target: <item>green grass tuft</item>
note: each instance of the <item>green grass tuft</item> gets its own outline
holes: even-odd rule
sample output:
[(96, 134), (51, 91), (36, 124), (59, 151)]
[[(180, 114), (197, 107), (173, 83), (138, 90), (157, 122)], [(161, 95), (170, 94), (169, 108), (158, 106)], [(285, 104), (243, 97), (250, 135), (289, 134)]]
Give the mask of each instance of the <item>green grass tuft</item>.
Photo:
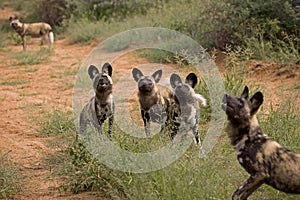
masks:
[(6, 156), (1, 154), (0, 157), (0, 199), (8, 199), (13, 195), (20, 191), (20, 183), (18, 182), (20, 179), (20, 175), (18, 171), (15, 167), (13, 163), (6, 158)]
[(65, 135), (66, 136), (71, 134), (75, 132), (75, 127), (74, 122), (71, 116), (71, 112), (65, 112), (55, 109), (53, 112), (49, 113), (45, 113), (42, 119), (39, 123), (40, 126), (39, 131), (41, 134), (49, 136), (53, 135), (56, 136), (61, 136)]
[(15, 60), (16, 60), (14, 64), (17, 65), (31, 65), (44, 63), (50, 61), (50, 57), (52, 53), (51, 50), (45, 48), (41, 48), (39, 51), (35, 52), (24, 52), (16, 53), (13, 55)]
[(269, 113), (266, 117), (262, 119), (262, 127), (265, 133), (270, 136), (283, 145), (295, 151), (300, 152), (300, 148), (299, 144), (300, 138), (300, 121), (299, 110), (294, 104), (292, 98), (281, 104), (278, 108), (274, 108), (272, 104), (271, 104), (269, 109)]
[(20, 85), (27, 84), (30, 82), (27, 80), (18, 80), (14, 81), (5, 81), (1, 82), (1, 85), (10, 86), (15, 86)]

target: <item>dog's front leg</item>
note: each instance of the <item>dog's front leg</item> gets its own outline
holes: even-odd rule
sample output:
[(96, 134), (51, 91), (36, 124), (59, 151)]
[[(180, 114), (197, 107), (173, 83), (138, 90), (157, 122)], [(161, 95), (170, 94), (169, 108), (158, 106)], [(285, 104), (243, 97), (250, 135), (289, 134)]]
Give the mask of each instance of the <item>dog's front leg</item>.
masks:
[(233, 193), (232, 198), (234, 200), (246, 200), (252, 193), (253, 192), (264, 183), (265, 176), (264, 176), (261, 174), (256, 174), (251, 176)]
[(41, 41), (40, 45), (43, 46), (43, 45), (46, 40), (46, 38), (44, 34), (41, 39)]
[(151, 136), (150, 135), (150, 115), (149, 111), (141, 110), (142, 120), (143, 118), (145, 132), (147, 137)]
[(109, 130), (108, 131), (109, 137), (111, 137), (112, 129), (113, 128), (114, 116), (113, 115), (109, 117)]
[(102, 129), (102, 123), (101, 125), (98, 121), (98, 123), (95, 123), (94, 126), (95, 127), (100, 139), (102, 139), (103, 135), (102, 137), (103, 132)]
[(171, 123), (170, 131), (170, 135), (171, 141), (174, 141), (174, 139), (178, 132), (179, 131), (180, 123), (176, 121), (176, 118), (174, 118)]
[(24, 34), (23, 36), (21, 36), (23, 48), (23, 51), (26, 51), (26, 39)]
[(197, 125), (193, 127), (192, 129), (194, 136), (196, 145), (197, 144), (201, 143), (200, 142), (198, 130), (198, 125)]
[(82, 134), (80, 135), (84, 134), (85, 130), (86, 132), (87, 124), (89, 123), (86, 117), (84, 112), (82, 112), (80, 113), (79, 124), (79, 134)]

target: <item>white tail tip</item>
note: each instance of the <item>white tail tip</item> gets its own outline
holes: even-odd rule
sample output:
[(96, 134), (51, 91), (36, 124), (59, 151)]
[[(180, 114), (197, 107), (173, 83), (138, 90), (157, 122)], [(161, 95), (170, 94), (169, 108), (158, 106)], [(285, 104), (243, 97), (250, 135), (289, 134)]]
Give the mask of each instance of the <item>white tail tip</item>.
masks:
[(54, 35), (52, 31), (50, 31), (49, 34), (50, 43), (53, 44), (54, 42)]
[(202, 106), (206, 107), (207, 105), (206, 100), (203, 96), (199, 94), (195, 94), (195, 97), (197, 101), (201, 103)]

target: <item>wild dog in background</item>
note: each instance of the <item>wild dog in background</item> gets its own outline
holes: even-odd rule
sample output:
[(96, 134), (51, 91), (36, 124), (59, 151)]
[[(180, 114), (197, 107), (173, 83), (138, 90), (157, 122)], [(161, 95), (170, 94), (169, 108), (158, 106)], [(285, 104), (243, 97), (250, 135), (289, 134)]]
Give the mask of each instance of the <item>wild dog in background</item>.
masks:
[(170, 78), (170, 83), (173, 91), (169, 94), (170, 105), (168, 110), (171, 126), (171, 131), (170, 135), (172, 140), (173, 140), (177, 133), (188, 132), (186, 131), (192, 130), (195, 138), (195, 141), (198, 145), (200, 142), (198, 131), (198, 101), (204, 106), (206, 106), (206, 99), (199, 94), (195, 94), (194, 88), (197, 84), (198, 80), (197, 76), (193, 73), (188, 74), (184, 83), (181, 79), (180, 76), (174, 73)]
[(108, 117), (109, 123), (109, 128), (108, 132), (109, 136), (111, 136), (114, 117), (114, 104), (112, 90), (113, 83), (111, 78), (112, 74), (112, 67), (109, 63), (105, 63), (102, 68), (101, 74), (95, 66), (91, 65), (88, 69), (88, 74), (93, 81), (93, 87), (95, 94), (84, 107), (80, 115), (80, 120), (79, 124), (80, 126), (79, 131), (80, 135), (84, 133), (88, 124), (93, 125), (101, 136), (102, 132), (102, 125)]
[(162, 76), (162, 70), (158, 70), (150, 76), (144, 76), (142, 72), (139, 69), (135, 68), (132, 71), (133, 78), (138, 84), (138, 96), (140, 105), (142, 120), (143, 118), (145, 132), (147, 137), (151, 136), (150, 135), (150, 121), (153, 121), (162, 124), (162, 129), (164, 128), (168, 117), (166, 112), (168, 105), (168, 101), (166, 97), (161, 96), (158, 89), (157, 84), (160, 80)]
[(240, 98), (231, 96), (227, 94), (224, 95), (222, 107), (227, 114), (229, 123), (228, 124), (227, 131), (231, 144), (234, 148), (237, 154), (238, 161), (251, 176), (233, 193), (232, 199), (246, 199), (258, 188), (264, 183), (271, 186), (276, 189), (288, 193), (300, 194), (300, 154), (296, 154), (279, 144), (263, 133), (261, 127), (259, 126), (256, 114), (263, 102), (263, 94), (260, 92), (256, 92), (249, 100), (249, 91), (247, 86), (246, 86)]
[(26, 42), (26, 38), (25, 38), (27, 35), (33, 37), (42, 37), (41, 44), (42, 46), (43, 42), (47, 42), (49, 49), (54, 42), (54, 36), (52, 28), (49, 24), (43, 22), (35, 23), (23, 23), (18, 20), (20, 19), (9, 17), (11, 27), (21, 36), (23, 45), (23, 51), (26, 51), (26, 46), (27, 48)]

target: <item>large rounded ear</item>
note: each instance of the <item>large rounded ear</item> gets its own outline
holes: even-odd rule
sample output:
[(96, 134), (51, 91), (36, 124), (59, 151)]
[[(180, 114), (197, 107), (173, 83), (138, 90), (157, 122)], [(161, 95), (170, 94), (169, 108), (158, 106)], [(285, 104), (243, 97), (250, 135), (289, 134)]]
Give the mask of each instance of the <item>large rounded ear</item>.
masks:
[(152, 74), (152, 76), (156, 83), (158, 83), (160, 80), (162, 76), (162, 70), (160, 70), (162, 69), (158, 70)]
[(111, 78), (112, 75), (112, 67), (109, 63), (105, 63), (102, 68), (102, 73), (108, 74)]
[(99, 74), (99, 70), (97, 69), (98, 68), (93, 65), (90, 65), (88, 69), (88, 73), (91, 79), (93, 79), (97, 73), (98, 74)]
[(175, 74), (176, 73), (173, 73), (170, 78), (170, 83), (172, 88), (175, 88), (178, 84), (182, 83), (182, 81), (179, 75)]
[(245, 86), (243, 91), (241, 97), (242, 98), (248, 99), (249, 94), (249, 90), (247, 86)]
[(15, 17), (10, 16), (9, 19), (10, 22), (14, 20), (18, 20), (19, 19), (17, 15), (13, 16)]
[(132, 75), (135, 81), (138, 82), (138, 81), (143, 75), (143, 74), (139, 69), (135, 68), (133, 68), (132, 73)]
[(262, 104), (264, 99), (263, 98), (263, 94), (260, 92), (256, 92), (251, 98), (250, 100), (251, 104), (251, 115), (254, 115), (258, 110)]
[(196, 75), (197, 74), (191, 73), (186, 77), (185, 83), (189, 84), (192, 88), (194, 88), (198, 82), (198, 79)]

